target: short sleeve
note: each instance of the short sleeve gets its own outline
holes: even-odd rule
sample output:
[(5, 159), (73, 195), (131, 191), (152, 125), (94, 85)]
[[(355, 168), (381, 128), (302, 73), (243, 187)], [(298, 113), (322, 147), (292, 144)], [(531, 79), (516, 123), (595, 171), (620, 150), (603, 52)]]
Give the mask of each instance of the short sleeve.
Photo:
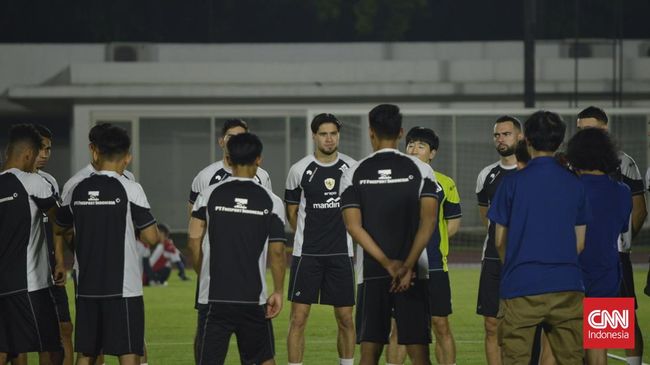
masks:
[(505, 227), (509, 226), (512, 207), (512, 201), (513, 199), (511, 186), (514, 180), (506, 177), (502, 182), (497, 189), (488, 211), (487, 216), (490, 220)]
[(199, 193), (193, 204), (192, 213), (191, 212), (192, 217), (205, 221), (207, 220), (207, 198), (203, 193)]
[(623, 202), (622, 207), (621, 215), (623, 223), (623, 227), (621, 229), (621, 233), (625, 233), (629, 231), (630, 222), (630, 218), (633, 207), (632, 197), (630, 192), (628, 188), (624, 186), (622, 190), (621, 195), (620, 201)]
[(300, 204), (300, 200), (302, 195), (301, 181), (303, 172), (299, 169), (297, 165), (294, 165), (290, 170), (286, 180), (285, 193), (284, 199), (287, 204)]
[(124, 177), (127, 181), (129, 187), (127, 190), (131, 211), (132, 219), (136, 228), (141, 230), (157, 222), (150, 211), (150, 206), (146, 196), (140, 184), (131, 181)]
[(201, 191), (205, 186), (202, 186), (201, 180), (200, 177), (200, 172), (193, 180), (188, 200), (190, 204), (194, 204), (198, 196)]
[(52, 185), (40, 175), (36, 174), (29, 174), (29, 179), (27, 185), (31, 199), (35, 202), (36, 206), (42, 211), (47, 211), (58, 204), (58, 201)]
[(57, 210), (55, 219), (58, 226), (66, 228), (72, 227), (73, 223), (73, 216), (70, 205), (66, 205)]
[(443, 215), (444, 219), (451, 219), (458, 218), (462, 216), (461, 210), (460, 199), (459, 193), (454, 181), (452, 179), (448, 179), (448, 185), (445, 189), (445, 194), (446, 198), (443, 204)]
[(273, 208), (271, 214), (271, 218), (269, 230), (269, 242), (276, 242), (280, 241), (285, 242), (287, 241), (284, 228), (285, 222), (285, 218), (284, 207), (282, 202), (280, 198), (276, 196), (272, 196)]
[(621, 164), (620, 169), (622, 182), (626, 184), (630, 189), (632, 196), (643, 194), (645, 191), (645, 187), (644, 183), (643, 178), (640, 173), (638, 166), (634, 160), (629, 156), (623, 153), (621, 160)]
[(354, 172), (356, 171), (356, 165), (355, 168), (349, 168), (342, 174), (341, 179), (339, 194), (341, 198), (341, 209), (354, 208), (360, 208), (361, 204), (359, 190), (358, 192), (358, 187), (353, 181)]

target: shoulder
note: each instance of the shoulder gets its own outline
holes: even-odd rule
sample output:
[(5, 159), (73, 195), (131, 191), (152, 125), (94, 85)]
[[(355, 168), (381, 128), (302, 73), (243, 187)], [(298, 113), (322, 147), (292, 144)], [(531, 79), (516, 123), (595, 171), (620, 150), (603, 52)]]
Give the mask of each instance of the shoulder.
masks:
[(136, 180), (134, 175), (131, 171), (127, 170), (124, 170), (122, 175), (126, 177), (128, 179), (135, 182)]
[(195, 178), (196, 179), (210, 179), (216, 172), (222, 168), (223, 168), (223, 161), (218, 161), (213, 163), (212, 163), (204, 168), (198, 172)]
[(293, 174), (302, 174), (309, 165), (314, 161), (314, 157), (311, 155), (307, 155), (292, 165), (290, 169), (290, 173)]
[[(258, 167), (256, 175), (260, 177), (264, 177), (268, 178), (270, 176), (268, 172), (264, 169), (262, 167)], [(216, 170), (215, 171), (216, 173)]]
[(492, 171), (500, 166), (499, 162), (498, 161), (496, 162), (486, 166), (479, 172), (478, 176), (477, 181), (482, 182), (480, 183), (484, 182), (487, 177)]
[(640, 173), (637, 165), (633, 158), (624, 152), (620, 150), (619, 157), (621, 161), (620, 166), (622, 175), (635, 180), (637, 179), (641, 179)]
[(343, 161), (346, 165), (351, 166), (354, 164), (356, 164), (357, 161), (351, 157), (345, 154), (339, 152), (339, 159)]
[(44, 171), (40, 170), (38, 170), (37, 173), (53, 185), (58, 187), (58, 184), (55, 178), (50, 174)]

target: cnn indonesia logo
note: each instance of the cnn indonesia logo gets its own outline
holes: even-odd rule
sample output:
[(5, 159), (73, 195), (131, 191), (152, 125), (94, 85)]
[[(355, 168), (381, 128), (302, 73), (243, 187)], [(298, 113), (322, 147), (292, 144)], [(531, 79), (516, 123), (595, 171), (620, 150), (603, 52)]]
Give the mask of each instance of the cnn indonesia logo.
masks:
[(600, 348), (613, 349), (617, 348), (622, 349), (634, 348), (634, 298), (585, 298), (583, 302), (583, 338), (584, 348), (591, 349), (596, 349)]

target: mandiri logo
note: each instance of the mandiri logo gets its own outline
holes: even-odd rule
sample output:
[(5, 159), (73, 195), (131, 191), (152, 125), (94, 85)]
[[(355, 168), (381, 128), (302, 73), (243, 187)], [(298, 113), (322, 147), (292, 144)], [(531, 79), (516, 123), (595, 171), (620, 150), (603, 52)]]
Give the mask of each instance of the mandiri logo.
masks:
[(625, 349), (634, 348), (634, 325), (635, 321), (634, 298), (584, 298), (583, 305), (583, 338), (584, 348), (589, 349)]

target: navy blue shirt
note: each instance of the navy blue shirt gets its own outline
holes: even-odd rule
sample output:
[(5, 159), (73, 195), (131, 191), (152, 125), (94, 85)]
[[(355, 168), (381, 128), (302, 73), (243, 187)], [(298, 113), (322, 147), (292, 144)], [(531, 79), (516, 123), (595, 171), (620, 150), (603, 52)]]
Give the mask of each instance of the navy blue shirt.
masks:
[(620, 234), (628, 231), (628, 219), (631, 213), (632, 205), (632, 198), (630, 188), (623, 183), (614, 181), (606, 175), (583, 175), (579, 178), (583, 181), (593, 216), (593, 220), (587, 224), (585, 248), (578, 259), (582, 268), (586, 297), (614, 297), (618, 294), (621, 277), (617, 242)]
[(565, 291), (584, 291), (576, 244), (575, 226), (585, 225), (592, 219), (583, 183), (575, 175), (563, 167), (552, 157), (537, 157), (532, 160), (525, 169), (505, 177), (497, 191), (488, 212), (488, 218), (496, 223), (508, 228), (506, 252), (500, 287), (500, 294), (503, 299)]

